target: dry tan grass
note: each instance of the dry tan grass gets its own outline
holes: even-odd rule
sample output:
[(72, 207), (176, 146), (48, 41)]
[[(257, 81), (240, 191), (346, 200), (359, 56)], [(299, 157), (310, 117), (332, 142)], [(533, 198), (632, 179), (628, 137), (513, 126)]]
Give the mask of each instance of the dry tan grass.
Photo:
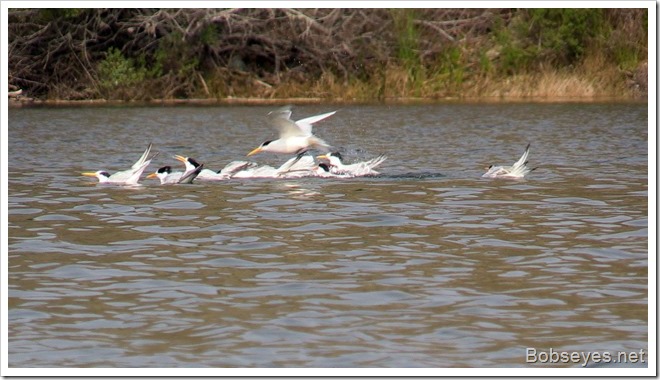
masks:
[(512, 98), (589, 98), (605, 94), (599, 94), (590, 81), (575, 75), (562, 74), (549, 72), (545, 72), (540, 74), (528, 74), (516, 75), (506, 79), (501, 82), (493, 82), (481, 91), (484, 97)]
[(413, 74), (410, 69), (400, 65), (390, 64), (372, 74), (369, 80), (362, 80), (352, 77), (348, 79), (326, 72), (314, 78), (303, 75), (291, 75), (266, 82), (247, 74), (240, 77), (224, 72), (208, 81), (210, 89), (217, 99), (231, 98), (250, 98), (275, 99), (306, 98), (340, 102), (388, 101), (400, 99), (448, 99), (529, 100), (547, 101), (572, 99), (579, 100), (595, 100), (605, 98), (631, 98), (636, 95), (630, 83), (632, 74), (628, 75), (609, 62), (598, 52), (592, 52), (576, 67), (559, 71), (548, 67), (532, 73), (525, 73), (508, 76), (491, 73), (472, 73), (462, 82), (458, 83), (451, 80), (446, 73), (431, 73), (424, 71)]

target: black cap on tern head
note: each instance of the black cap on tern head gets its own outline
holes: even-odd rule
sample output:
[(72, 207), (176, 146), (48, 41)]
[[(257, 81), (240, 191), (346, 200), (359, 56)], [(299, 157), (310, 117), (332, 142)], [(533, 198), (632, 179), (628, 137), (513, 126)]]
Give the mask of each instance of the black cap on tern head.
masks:
[(343, 161), (343, 156), (338, 152), (334, 152), (330, 153), (331, 156), (335, 156), (336, 157), (341, 161)]
[(159, 168), (157, 171), (157, 173), (167, 173), (167, 174), (171, 173), (171, 166), (166, 166)]

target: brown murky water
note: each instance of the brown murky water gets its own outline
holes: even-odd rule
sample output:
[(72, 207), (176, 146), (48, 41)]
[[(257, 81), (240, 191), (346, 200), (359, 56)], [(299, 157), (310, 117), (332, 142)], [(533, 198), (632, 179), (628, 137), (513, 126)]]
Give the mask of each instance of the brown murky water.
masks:
[[(143, 180), (140, 187), (127, 188), (97, 185), (80, 171), (125, 169), (133, 163), (150, 141), (161, 152), (149, 169), (176, 164), (172, 154), (193, 156), (216, 170), (275, 135), (264, 117), (272, 107), (11, 109), (9, 115), (9, 348), (9, 367), (526, 367), (526, 349), (613, 353), (648, 349), (648, 224), (647, 105), (627, 104), (563, 104), (376, 106), (299, 106), (293, 112), (299, 118), (340, 108), (336, 115), (314, 128), (318, 135), (341, 149), (348, 161), (388, 154), (379, 177), (350, 179), (242, 180), (161, 187), (156, 180)], [(493, 180), (479, 178), (488, 164), (512, 164), (530, 141), (530, 164), (539, 168), (523, 180)], [(287, 158), (260, 154), (254, 160), (275, 165)], [(557, 363), (552, 366), (581, 366), (575, 363)]]

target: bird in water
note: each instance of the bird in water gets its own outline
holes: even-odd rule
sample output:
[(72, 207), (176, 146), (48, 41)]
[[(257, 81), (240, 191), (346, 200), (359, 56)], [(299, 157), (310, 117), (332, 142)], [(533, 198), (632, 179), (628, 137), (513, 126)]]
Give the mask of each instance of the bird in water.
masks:
[[(377, 157), (363, 162), (359, 162), (351, 164), (344, 164), (342, 155), (338, 152), (333, 152), (322, 155), (316, 157), (320, 160), (323, 160), (323, 162), (328, 169), (326, 172), (343, 176), (354, 177), (376, 175), (380, 173), (373, 169), (383, 163), (388, 158), (384, 155), (380, 155)], [(320, 168), (325, 170), (321, 165)]]
[(530, 144), (528, 144), (523, 154), (518, 161), (511, 166), (499, 166), (489, 165), (487, 172), (482, 175), (482, 177), (491, 178), (521, 178), (537, 168), (531, 168), (531, 169), (527, 166), (528, 162), (527, 159), (529, 154)]
[(203, 164), (199, 163), (193, 158), (176, 155), (175, 158), (186, 165), (186, 170), (183, 172), (178, 172), (172, 171), (172, 166), (163, 166), (153, 173), (148, 175), (147, 178), (159, 178), (161, 184), (190, 184), (200, 173), (203, 169)]
[(133, 185), (137, 185), (141, 175), (150, 163), (153, 158), (157, 156), (160, 152), (156, 152), (151, 158), (148, 158), (153, 145), (150, 143), (140, 158), (132, 165), (131, 169), (117, 172), (111, 175), (108, 171), (101, 170), (94, 172), (83, 172), (82, 175), (92, 177), (96, 177), (100, 183)]
[[(314, 176), (314, 169), (316, 169), (316, 165), (312, 156), (302, 153), (288, 160), (278, 168), (267, 165), (260, 166), (256, 163), (247, 161), (233, 161), (217, 172), (204, 168), (196, 179), (210, 181), (225, 180), (233, 178), (299, 178), (309, 176)], [(190, 160), (183, 160), (187, 170), (193, 170), (194, 166), (190, 162)]]
[(293, 157), (277, 168), (266, 165), (249, 168), (237, 172), (232, 175), (232, 178), (298, 178), (310, 176), (313, 176), (316, 165), (312, 156), (304, 154), (300, 154), (294, 157)]
[(275, 140), (267, 140), (258, 147), (249, 152), (247, 156), (251, 156), (260, 152), (267, 152), (283, 154), (301, 154), (312, 148), (329, 149), (331, 146), (321, 139), (312, 134), (313, 123), (314, 124), (336, 113), (336, 111), (313, 116), (296, 121), (292, 121), (290, 106), (279, 110), (270, 112), (271, 122), (279, 133), (279, 138)]
[(212, 170), (208, 169), (203, 169), (198, 176), (197, 180), (209, 181), (213, 181), (226, 180), (231, 178), (237, 173), (248, 169), (257, 167), (259, 165), (255, 162), (243, 161), (232, 161), (220, 170), (216, 172)]

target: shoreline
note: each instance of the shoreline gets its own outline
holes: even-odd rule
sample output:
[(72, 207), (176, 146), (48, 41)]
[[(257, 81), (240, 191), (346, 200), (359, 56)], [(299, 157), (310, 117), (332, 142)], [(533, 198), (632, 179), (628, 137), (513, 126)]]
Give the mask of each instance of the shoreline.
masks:
[(548, 103), (648, 103), (648, 97), (610, 96), (568, 97), (554, 96), (552, 97), (480, 97), (460, 98), (456, 97), (444, 98), (403, 97), (379, 99), (362, 99), (318, 98), (314, 97), (304, 98), (224, 98), (158, 99), (142, 101), (108, 100), (104, 99), (70, 100), (19, 98), (11, 98), (8, 103), (8, 108), (53, 107), (119, 107), (192, 106), (234, 106), (301, 105), (326, 104), (353, 105), (403, 105), (457, 103), (472, 104)]

